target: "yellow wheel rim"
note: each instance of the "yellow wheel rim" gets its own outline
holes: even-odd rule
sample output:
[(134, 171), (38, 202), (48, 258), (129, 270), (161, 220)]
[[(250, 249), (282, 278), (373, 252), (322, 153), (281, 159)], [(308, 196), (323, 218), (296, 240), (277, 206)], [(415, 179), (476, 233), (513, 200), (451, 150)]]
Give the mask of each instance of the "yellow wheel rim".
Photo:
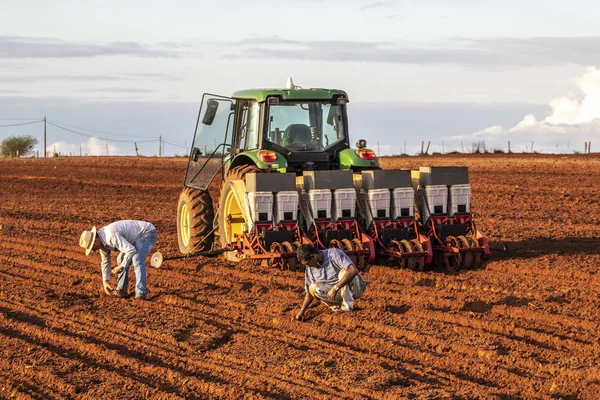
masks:
[(232, 243), (236, 235), (241, 235), (244, 231), (244, 222), (241, 208), (232, 190), (227, 195), (225, 202), (224, 212), (221, 218), (225, 218), (222, 225), (226, 227), (225, 232), (225, 237), (227, 244)]
[(181, 241), (184, 247), (188, 247), (190, 242), (191, 234), (189, 211), (188, 205), (184, 203), (181, 208), (180, 217), (180, 226), (181, 228), (180, 233), (181, 237)]

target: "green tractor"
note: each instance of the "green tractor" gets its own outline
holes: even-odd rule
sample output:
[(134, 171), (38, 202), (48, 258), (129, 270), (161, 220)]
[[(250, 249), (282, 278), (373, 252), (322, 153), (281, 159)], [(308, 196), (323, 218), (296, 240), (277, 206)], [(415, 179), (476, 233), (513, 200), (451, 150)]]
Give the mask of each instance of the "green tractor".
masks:
[[(379, 170), (379, 161), (374, 152), (366, 147), (365, 140), (359, 140), (356, 149), (351, 148), (348, 130), (347, 106), (348, 96), (344, 91), (335, 89), (304, 89), (294, 86), (290, 77), (285, 89), (258, 89), (237, 91), (230, 98), (207, 93), (203, 95), (184, 183), (177, 209), (177, 228), (179, 249), (184, 255), (214, 250), (215, 236), (219, 236), (222, 249), (237, 248), (237, 251), (225, 252), (227, 258), (234, 260), (246, 257), (273, 259), (274, 252), (290, 256), (299, 244), (312, 242), (306, 238), (306, 223), (287, 225), (278, 228), (273, 214), (252, 214), (252, 208), (247, 205), (248, 188), (244, 182), (251, 174), (259, 177), (251, 181), (267, 190), (259, 193), (277, 192), (285, 187), (293, 193), (297, 188), (296, 176), (300, 177), (307, 171), (347, 171), (349, 175), (365, 170)], [(218, 210), (214, 209), (209, 190), (210, 184), (220, 179), (221, 183)], [(258, 231), (251, 233), (265, 217), (271, 221)], [(288, 216), (295, 222), (302, 218), (301, 211)], [(286, 206), (281, 199), (280, 208)]]

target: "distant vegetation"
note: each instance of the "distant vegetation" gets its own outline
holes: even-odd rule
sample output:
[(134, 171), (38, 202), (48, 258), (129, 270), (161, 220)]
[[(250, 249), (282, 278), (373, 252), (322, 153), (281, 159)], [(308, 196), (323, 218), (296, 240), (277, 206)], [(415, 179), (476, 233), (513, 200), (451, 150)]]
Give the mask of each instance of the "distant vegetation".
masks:
[(31, 155), (33, 151), (34, 146), (38, 143), (37, 139), (31, 136), (27, 135), (28, 136), (12, 136), (5, 139), (1, 142), (0, 147), (0, 156), (5, 157), (25, 157)]

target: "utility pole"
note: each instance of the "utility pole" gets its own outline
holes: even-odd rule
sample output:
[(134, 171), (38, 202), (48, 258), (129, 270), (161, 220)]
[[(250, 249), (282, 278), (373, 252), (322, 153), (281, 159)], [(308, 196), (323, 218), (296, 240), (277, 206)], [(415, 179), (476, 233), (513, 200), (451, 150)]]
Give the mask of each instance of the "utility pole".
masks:
[(161, 157), (162, 147), (162, 136), (159, 136), (159, 151), (158, 156)]
[(425, 151), (425, 154), (429, 154), (428, 153), (430, 147), (430, 143), (432, 142), (428, 141), (427, 147)]
[(423, 155), (424, 153), (424, 141), (422, 141), (421, 152), (420, 154)]
[(82, 156), (82, 147), (80, 143), (79, 147), (80, 151), (80, 156)]
[(136, 154), (137, 157), (139, 157), (139, 154), (137, 144), (138, 143), (134, 142)]
[(46, 117), (45, 115), (43, 122), (44, 120), (44, 158), (48, 157), (47, 156), (46, 148), (47, 144), (46, 135)]
[(108, 157), (109, 153), (108, 149), (108, 145), (106, 142), (106, 154)]
[(508, 141), (508, 153), (511, 153), (511, 150), (510, 141)]
[(533, 153), (533, 147), (534, 143), (532, 140), (531, 147), (531, 153)]

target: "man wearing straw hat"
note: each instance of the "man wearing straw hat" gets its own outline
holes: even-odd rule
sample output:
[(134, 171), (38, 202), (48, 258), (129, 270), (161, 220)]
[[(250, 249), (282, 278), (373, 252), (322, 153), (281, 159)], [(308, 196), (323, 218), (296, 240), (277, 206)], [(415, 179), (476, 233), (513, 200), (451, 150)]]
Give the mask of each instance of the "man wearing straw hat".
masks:
[[(84, 249), (87, 255), (96, 250), (100, 251), (103, 285), (104, 290), (106, 294), (124, 298), (128, 296), (129, 269), (133, 262), (136, 277), (135, 298), (141, 300), (146, 300), (147, 293), (146, 282), (146, 267), (145, 260), (157, 240), (158, 235), (155, 227), (149, 222), (134, 220), (123, 220), (114, 222), (97, 230), (95, 226), (89, 231), (85, 231), (81, 234), (79, 244)], [(110, 284), (111, 265), (110, 254), (112, 250), (121, 252), (117, 258), (117, 266), (111, 271), (117, 274), (117, 286), (114, 292)]]

